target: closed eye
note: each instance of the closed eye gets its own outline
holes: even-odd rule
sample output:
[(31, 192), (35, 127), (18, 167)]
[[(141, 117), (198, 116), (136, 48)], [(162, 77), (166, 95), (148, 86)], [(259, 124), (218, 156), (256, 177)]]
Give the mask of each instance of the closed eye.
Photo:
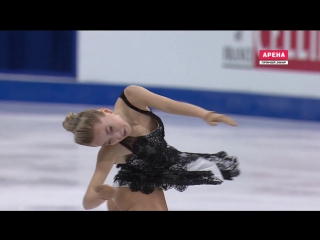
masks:
[(109, 134), (113, 131), (113, 129), (111, 125), (107, 130), (106, 128), (106, 133)]

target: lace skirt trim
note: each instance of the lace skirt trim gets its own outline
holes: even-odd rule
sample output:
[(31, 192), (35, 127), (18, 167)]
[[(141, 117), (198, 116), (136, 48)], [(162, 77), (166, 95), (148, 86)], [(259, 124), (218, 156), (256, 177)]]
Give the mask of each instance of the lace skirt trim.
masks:
[(164, 190), (175, 189), (181, 192), (185, 191), (188, 186), (197, 185), (218, 185), (223, 182), (220, 178), (215, 177), (212, 171), (192, 171), (170, 170), (167, 169), (165, 170), (142, 171), (125, 166), (126, 167), (122, 167), (114, 179), (115, 184), (119, 186), (127, 186), (134, 192), (140, 191), (145, 194), (150, 194), (156, 189), (160, 189)]

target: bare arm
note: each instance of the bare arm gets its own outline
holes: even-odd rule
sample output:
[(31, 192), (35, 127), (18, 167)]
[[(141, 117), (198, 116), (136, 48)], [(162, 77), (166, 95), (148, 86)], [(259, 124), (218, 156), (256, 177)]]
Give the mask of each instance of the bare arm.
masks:
[(130, 85), (124, 90), (126, 97), (135, 102), (136, 104), (148, 106), (155, 108), (167, 113), (187, 116), (203, 118), (209, 111), (200, 107), (188, 103), (176, 101), (172, 99), (156, 94), (142, 87), (134, 85)]
[(129, 101), (130, 101), (143, 109), (147, 106), (155, 108), (167, 113), (173, 114), (200, 118), (204, 120), (211, 125), (216, 125), (217, 122), (223, 122), (230, 125), (235, 126), (237, 125), (234, 120), (222, 114), (219, 114), (192, 104), (187, 103), (174, 100), (154, 93), (142, 87), (134, 85), (129, 85), (124, 91), (125, 94)]
[[(113, 151), (110, 149), (115, 147), (111, 146), (108, 146), (100, 149), (97, 159), (97, 162), (95, 170), (87, 189), (87, 190), (83, 199), (83, 205), (84, 209), (88, 210), (93, 209), (101, 205), (106, 199), (102, 199), (96, 188), (100, 185), (104, 184), (105, 181), (110, 171), (114, 164), (117, 157), (116, 152), (117, 151)], [(116, 190), (110, 186), (110, 190), (114, 189), (114, 193)]]

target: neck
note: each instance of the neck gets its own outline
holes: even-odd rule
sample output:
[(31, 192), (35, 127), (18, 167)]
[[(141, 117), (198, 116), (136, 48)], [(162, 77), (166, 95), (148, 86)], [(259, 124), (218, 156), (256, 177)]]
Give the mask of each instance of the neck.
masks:
[(116, 112), (118, 113), (114, 113), (120, 116), (131, 128), (135, 125), (135, 122), (130, 118), (129, 118), (125, 115), (119, 112)]

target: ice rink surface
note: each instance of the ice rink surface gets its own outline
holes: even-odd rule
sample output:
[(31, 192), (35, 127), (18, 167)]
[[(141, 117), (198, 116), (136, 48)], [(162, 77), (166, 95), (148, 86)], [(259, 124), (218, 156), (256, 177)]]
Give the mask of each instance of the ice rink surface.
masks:
[[(182, 193), (175, 190), (167, 190), (166, 195), (169, 210), (188, 211), (200, 210), (205, 211), (238, 210), (248, 210), (252, 211), (261, 210), (296, 210), (300, 211), (309, 210), (320, 210), (320, 124), (316, 122), (308, 122), (237, 116), (232, 116), (240, 124), (235, 127), (220, 124), (214, 127), (209, 126), (200, 119), (170, 115), (155, 111), (165, 123), (166, 137), (167, 142), (182, 151), (212, 153), (224, 150), (230, 155), (234, 155), (238, 157), (242, 174), (233, 181), (225, 181), (222, 185), (212, 186), (192, 186)], [(98, 148), (91, 148), (77, 145), (73, 142), (73, 135), (62, 128), (62, 122), (69, 111), (77, 112), (93, 106), (88, 106), (36, 104), (0, 102), (0, 210), (20, 210), (83, 211), (82, 204), (82, 198), (93, 173)], [(110, 185), (117, 170), (113, 168), (106, 182)], [(95, 211), (106, 211), (105, 205), (101, 205)]]

